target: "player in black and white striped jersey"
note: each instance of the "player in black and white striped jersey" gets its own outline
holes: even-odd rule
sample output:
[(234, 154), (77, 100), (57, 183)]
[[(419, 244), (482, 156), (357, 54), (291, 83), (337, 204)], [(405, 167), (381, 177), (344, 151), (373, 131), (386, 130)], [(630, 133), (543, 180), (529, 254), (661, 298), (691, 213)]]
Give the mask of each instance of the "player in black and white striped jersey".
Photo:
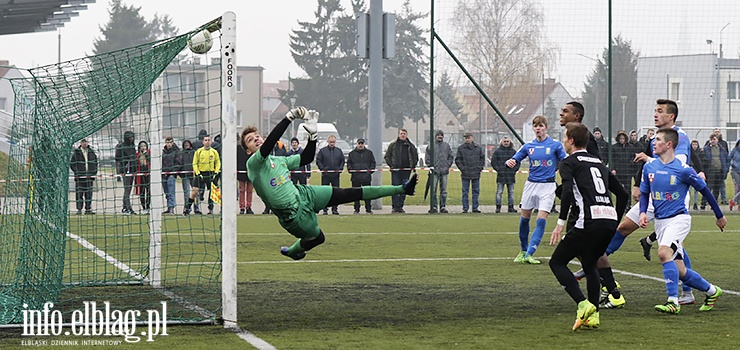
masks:
[[(567, 123), (563, 142), (565, 149), (570, 155), (560, 165), (560, 173), (563, 185), (561, 204), (562, 209), (556, 227), (552, 232), (550, 244), (559, 243), (554, 252), (550, 261), (550, 267), (559, 282), (578, 305), (577, 319), (573, 327), (574, 330), (584, 325), (591, 327), (598, 327), (599, 320), (598, 315), (600, 280), (596, 262), (604, 253), (625, 210), (629, 194), (621, 185), (614, 175), (604, 166), (600, 159), (586, 151), (590, 133), (585, 125), (578, 123)], [(579, 257), (587, 278), (588, 300), (583, 294), (575, 277), (566, 265), (575, 257)], [(578, 213), (573, 231), (560, 240), (570, 209)], [(617, 206), (616, 211), (612, 204), (610, 192), (617, 196)]]

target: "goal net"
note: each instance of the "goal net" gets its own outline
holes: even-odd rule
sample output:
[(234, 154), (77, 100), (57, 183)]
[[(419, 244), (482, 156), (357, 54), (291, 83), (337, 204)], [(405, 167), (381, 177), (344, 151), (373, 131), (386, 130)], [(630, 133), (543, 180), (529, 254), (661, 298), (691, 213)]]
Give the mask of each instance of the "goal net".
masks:
[[(211, 322), (221, 317), (235, 321), (235, 315), (222, 315), (222, 280), (233, 284), (233, 270), (225, 276), (222, 246), (234, 237), (236, 214), (208, 202), (209, 192), (197, 208), (203, 215), (181, 216), (192, 173), (192, 150), (182, 150), (187, 142), (198, 148), (200, 130), (215, 139), (214, 148), (235, 149), (234, 83), (234, 13), (228, 13), (202, 27), (176, 37), (108, 53), (22, 71), (23, 77), (9, 81), (15, 91), (9, 157), (0, 221), (0, 324), (23, 323), (23, 310), (41, 310), (45, 302), (53, 302), (68, 323), (71, 311), (84, 308), (84, 301), (109, 302), (112, 310), (161, 310), (161, 301), (167, 301), (167, 321)], [(207, 55), (195, 55), (187, 49), (187, 39), (204, 28), (212, 32), (214, 46)], [(228, 174), (223, 180), (223, 200), (235, 198), (235, 183)], [(223, 162), (224, 173), (234, 172), (235, 162), (227, 157)], [(79, 150), (84, 138), (90, 151)], [(168, 208), (180, 215), (168, 214)], [(164, 141), (172, 137), (173, 145)]]

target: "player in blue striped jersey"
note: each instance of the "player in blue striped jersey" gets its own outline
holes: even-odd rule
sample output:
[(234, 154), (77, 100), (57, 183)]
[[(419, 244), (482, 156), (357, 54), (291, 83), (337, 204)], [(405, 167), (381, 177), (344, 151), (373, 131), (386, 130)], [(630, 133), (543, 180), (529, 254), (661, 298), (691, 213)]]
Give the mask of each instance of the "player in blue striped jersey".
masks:
[(678, 280), (691, 287), (706, 292), (705, 303), (700, 307), (700, 311), (708, 311), (713, 309), (715, 301), (722, 295), (722, 289), (708, 282), (692, 269), (685, 266), (681, 256), (684, 252), (682, 244), (691, 229), (691, 217), (688, 212), (685, 201), (690, 186), (700, 191), (707, 199), (717, 218), (716, 224), (722, 232), (727, 222), (717, 202), (704, 182), (691, 167), (675, 157), (676, 146), (679, 142), (679, 134), (674, 128), (662, 128), (656, 134), (654, 145), (654, 152), (660, 159), (644, 165), (640, 187), (639, 226), (644, 228), (649, 224), (648, 205), (652, 198), (656, 234), (659, 245), (658, 254), (662, 264), (668, 298), (667, 303), (655, 306), (656, 310), (665, 313), (678, 314), (680, 310), (678, 295)]
[[(527, 156), (530, 164), (528, 178), (525, 184), (520, 205), (521, 213), (519, 232), (521, 251), (513, 261), (531, 264), (537, 264), (541, 262), (532, 257), (538, 246), (544, 233), (547, 218), (554, 202), (556, 186), (555, 180), (558, 163), (567, 156), (561, 143), (551, 138), (547, 134), (548, 125), (545, 116), (537, 116), (533, 119), (532, 126), (537, 138), (522, 146), (512, 158), (505, 162), (508, 167), (513, 168)], [(535, 229), (532, 234), (531, 242), (529, 240), (529, 224), (532, 212), (535, 208), (539, 209)]]

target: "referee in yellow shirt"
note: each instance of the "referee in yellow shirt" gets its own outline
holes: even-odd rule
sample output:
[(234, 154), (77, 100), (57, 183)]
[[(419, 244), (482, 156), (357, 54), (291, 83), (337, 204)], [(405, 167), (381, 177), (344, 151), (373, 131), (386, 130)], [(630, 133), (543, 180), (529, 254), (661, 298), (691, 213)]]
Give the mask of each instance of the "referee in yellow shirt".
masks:
[[(211, 147), (212, 142), (211, 137), (207, 135), (203, 139), (203, 147), (196, 150), (192, 161), (194, 176), (192, 182), (192, 186), (190, 196), (186, 204), (183, 215), (188, 216), (190, 213), (191, 207), (195, 200), (198, 196), (201, 189), (204, 191), (210, 188), (211, 184), (220, 172), (221, 164), (219, 155), (217, 151)], [(209, 209), (208, 214), (213, 214), (213, 203), (209, 203)], [(195, 213), (201, 214), (199, 211)]]

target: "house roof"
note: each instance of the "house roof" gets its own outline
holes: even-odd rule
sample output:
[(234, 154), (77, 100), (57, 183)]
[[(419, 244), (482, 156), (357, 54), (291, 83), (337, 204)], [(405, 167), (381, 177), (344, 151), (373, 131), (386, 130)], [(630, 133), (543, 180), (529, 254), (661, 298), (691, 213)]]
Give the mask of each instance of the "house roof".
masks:
[(71, 18), (79, 16), (79, 12), (88, 8), (86, 4), (95, 3), (97, 0), (0, 0), (0, 35), (15, 34), (44, 31), (53, 31), (64, 26), (64, 23), (71, 21)]
[[(501, 112), (510, 124), (516, 129), (525, 123), (542, 108), (543, 92), (545, 97), (550, 95), (556, 87), (561, 85), (553, 79), (546, 79), (543, 90), (543, 84), (538, 84), (525, 87), (507, 87), (500, 92), (499, 104), (496, 106)], [(493, 129), (497, 121), (498, 117), (494, 110), (483, 99), (482, 104), (483, 114), (487, 109), (487, 117), (483, 121), (488, 125), (483, 125), (483, 129)], [(464, 96), (463, 100), (469, 110), (478, 111), (479, 107), (479, 96), (476, 90), (476, 94)], [(479, 116), (471, 120), (469, 124), (470, 128), (477, 129), (482, 122), (478, 119), (483, 116)]]
[(0, 78), (3, 78), (8, 72), (11, 68), (10, 66), (10, 62), (6, 60), (0, 60)]

